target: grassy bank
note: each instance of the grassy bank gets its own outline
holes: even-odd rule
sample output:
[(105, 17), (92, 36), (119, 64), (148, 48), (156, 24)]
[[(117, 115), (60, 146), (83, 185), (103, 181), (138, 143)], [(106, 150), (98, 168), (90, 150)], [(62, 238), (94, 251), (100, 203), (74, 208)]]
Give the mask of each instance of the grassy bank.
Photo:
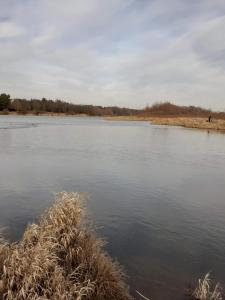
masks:
[(28, 226), (21, 241), (10, 245), (1, 243), (0, 250), (0, 299), (15, 300), (35, 299), (70, 300), (75, 299), (79, 300), (83, 299), (104, 300), (127, 300), (131, 299), (124, 281), (124, 277), (118, 265), (112, 262), (108, 255), (102, 250), (102, 241), (95, 236), (84, 224), (83, 216), (84, 212), (81, 196), (73, 193), (64, 193), (56, 203), (44, 215), (40, 220), (38, 225), (34, 224)]
[(180, 126), (184, 127), (189, 128), (203, 129), (220, 131), (225, 132), (225, 120), (217, 119), (213, 118), (211, 122), (208, 122), (208, 119), (205, 117), (162, 117), (140, 116), (125, 116), (123, 117), (107, 117), (106, 120), (119, 121), (148, 121), (152, 123), (153, 124), (159, 125)]
[(176, 126), (180, 126), (188, 128), (204, 129), (211, 130), (225, 131), (225, 120), (215, 119), (214, 119), (210, 122), (208, 122), (207, 118), (197, 117), (198, 118), (188, 117), (184, 117), (158, 118), (154, 117), (156, 118), (151, 118), (150, 120), (153, 124), (164, 125)]

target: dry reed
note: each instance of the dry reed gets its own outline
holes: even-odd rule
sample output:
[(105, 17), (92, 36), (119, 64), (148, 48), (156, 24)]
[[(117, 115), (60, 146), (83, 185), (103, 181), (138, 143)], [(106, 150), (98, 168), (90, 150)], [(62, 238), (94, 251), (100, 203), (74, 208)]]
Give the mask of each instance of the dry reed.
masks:
[(95, 236), (84, 224), (83, 218), (84, 214), (83, 199), (81, 195), (74, 193), (61, 193), (55, 204), (42, 216), (38, 225), (34, 224), (28, 226), (21, 241), (8, 245), (3, 242), (0, 245), (0, 299), (15, 300), (22, 300), (26, 299), (37, 300), (51, 299), (58, 300), (70, 300), (74, 299), (81, 300), (105, 300), (127, 300), (131, 299), (124, 281), (124, 276), (117, 264), (113, 263), (109, 256), (102, 249), (102, 241)]
[(221, 131), (225, 132), (225, 120), (214, 119), (210, 122), (208, 122), (207, 118), (203, 118), (197, 117), (198, 118), (188, 117), (175, 117), (165, 118), (167, 117), (157, 118), (155, 117), (150, 120), (153, 124), (162, 125), (180, 126), (190, 128), (203, 129)]
[(194, 291), (192, 295), (192, 299), (197, 300), (222, 300), (222, 294), (220, 285), (217, 283), (214, 287), (210, 278), (210, 274), (208, 272), (203, 279), (199, 279), (198, 285), (196, 289)]

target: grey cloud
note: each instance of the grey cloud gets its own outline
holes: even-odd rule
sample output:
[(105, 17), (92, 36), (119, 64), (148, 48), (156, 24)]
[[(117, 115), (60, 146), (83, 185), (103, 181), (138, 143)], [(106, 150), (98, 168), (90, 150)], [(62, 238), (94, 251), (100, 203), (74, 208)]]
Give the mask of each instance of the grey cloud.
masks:
[(225, 41), (224, 37), (225, 27), (225, 15), (216, 19), (210, 20), (203, 25), (205, 26), (201, 26), (197, 33), (194, 34), (193, 41), (193, 48), (199, 56), (200, 58), (213, 65), (217, 65), (219, 67), (225, 68)]
[(24, 97), (38, 97), (61, 98), (82, 103), (92, 103), (104, 105), (116, 105), (136, 107), (142, 107), (155, 101), (171, 100), (179, 104), (194, 104), (219, 109), (225, 109), (225, 102), (224, 98), (225, 86), (224, 44), (223, 35), (225, 27), (225, 4), (220, 0), (201, 0), (197, 1), (173, 0), (168, 1), (158, 0), (149, 1), (145, 0), (99, 0), (75, 1), (69, 0), (64, 3), (59, 0), (47, 0), (33, 1), (22, 0), (14, 1), (4, 1), (0, 13), (0, 22), (7, 22), (8, 30), (2, 31), (6, 37), (1, 39), (1, 26), (0, 30), (0, 62), (1, 66), (0, 75), (0, 89), (15, 96)]

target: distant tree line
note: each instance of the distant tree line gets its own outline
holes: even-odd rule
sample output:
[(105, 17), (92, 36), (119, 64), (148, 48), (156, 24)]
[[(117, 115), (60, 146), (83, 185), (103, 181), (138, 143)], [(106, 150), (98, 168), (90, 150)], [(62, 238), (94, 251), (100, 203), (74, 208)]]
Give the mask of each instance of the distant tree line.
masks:
[(179, 106), (168, 102), (156, 103), (141, 110), (125, 108), (122, 108), (114, 106), (107, 107), (91, 105), (77, 104), (70, 103), (60, 100), (47, 100), (47, 98), (26, 100), (27, 99), (11, 99), (9, 94), (2, 93), (0, 96), (0, 110), (7, 114), (9, 112), (15, 112), (23, 114), (30, 113), (36, 114), (47, 113), (62, 113), (66, 114), (71, 115), (83, 114), (91, 116), (119, 116), (138, 115), (164, 117), (169, 116), (205, 117), (210, 115), (216, 118), (221, 119), (225, 119), (225, 112), (213, 112), (210, 110), (195, 106)]
[(11, 99), (10, 95), (4, 94), (0, 94), (0, 111), (10, 112), (17, 112), (22, 114), (31, 113), (39, 114), (40, 113), (59, 113), (72, 114), (70, 115), (77, 114), (84, 114), (92, 116), (101, 116), (106, 115), (110, 116), (131, 115), (137, 114), (139, 111), (134, 109), (115, 107), (117, 106), (107, 107), (91, 105), (75, 104), (66, 102), (59, 100), (48, 100), (45, 98), (40, 99), (42, 100), (36, 99), (27, 100), (25, 99)]

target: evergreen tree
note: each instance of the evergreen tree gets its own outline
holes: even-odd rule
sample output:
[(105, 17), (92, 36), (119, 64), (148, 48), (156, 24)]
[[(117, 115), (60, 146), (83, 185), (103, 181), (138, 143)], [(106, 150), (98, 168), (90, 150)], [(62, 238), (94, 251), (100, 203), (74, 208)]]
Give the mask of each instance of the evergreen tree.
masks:
[(0, 110), (8, 109), (10, 105), (11, 101), (10, 99), (10, 95), (8, 95), (4, 93), (3, 92), (0, 96)]

